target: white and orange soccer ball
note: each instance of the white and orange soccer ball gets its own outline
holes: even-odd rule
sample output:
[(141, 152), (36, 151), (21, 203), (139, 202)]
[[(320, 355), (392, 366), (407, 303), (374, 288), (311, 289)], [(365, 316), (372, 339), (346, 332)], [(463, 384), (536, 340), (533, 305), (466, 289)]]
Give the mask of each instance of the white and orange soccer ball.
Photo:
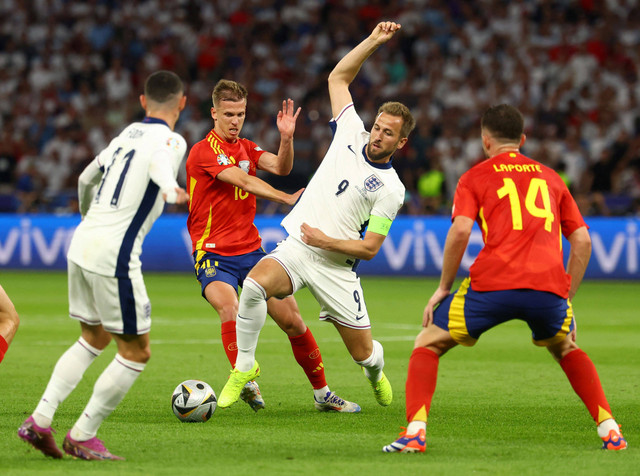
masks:
[(186, 422), (205, 422), (211, 418), (217, 406), (217, 399), (215, 393), (209, 384), (200, 380), (186, 380), (177, 386), (172, 395), (172, 409), (177, 418), (181, 421)]

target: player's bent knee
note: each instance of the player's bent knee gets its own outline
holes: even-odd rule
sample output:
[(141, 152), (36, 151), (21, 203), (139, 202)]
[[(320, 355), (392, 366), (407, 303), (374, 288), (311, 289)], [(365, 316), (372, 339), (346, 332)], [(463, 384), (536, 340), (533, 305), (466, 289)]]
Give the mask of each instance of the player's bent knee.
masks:
[(151, 352), (152, 351), (148, 350), (141, 355), (141, 359), (137, 362), (143, 363), (147, 363), (150, 360), (151, 356)]
[(110, 334), (101, 327), (103, 326), (90, 326), (82, 323), (82, 330), (81, 335), (89, 345), (93, 346), (97, 349), (102, 350), (110, 343), (112, 338)]
[(373, 348), (371, 344), (364, 343), (357, 346), (353, 346), (348, 349), (354, 361), (359, 362), (363, 362), (367, 360), (372, 356), (373, 352)]
[(559, 362), (567, 355), (573, 351), (579, 349), (579, 346), (571, 339), (568, 337), (559, 343), (548, 345), (547, 350), (551, 353), (555, 360)]
[(19, 327), (20, 321), (18, 313), (14, 310), (10, 310), (10, 311), (6, 313), (7, 319), (7, 320), (12, 328), (13, 332)]
[(238, 305), (227, 305), (229, 306), (214, 307), (220, 318), (221, 322), (227, 322), (235, 320), (238, 312)]
[(299, 314), (297, 319), (289, 320), (285, 322), (280, 322), (276, 321), (280, 328), (290, 337), (294, 337), (299, 336), (305, 333), (307, 329), (306, 325)]
[(0, 312), (0, 333), (5, 339), (8, 343), (12, 340), (17, 331), (20, 322), (19, 317), (16, 311), (12, 310), (6, 312)]
[(121, 356), (127, 360), (139, 363), (146, 364), (150, 360), (151, 356), (151, 352), (150, 348), (143, 348), (141, 349), (122, 349), (118, 351)]
[(250, 278), (246, 278), (243, 283), (243, 288), (241, 298), (242, 299), (248, 302), (253, 302), (266, 301), (267, 297), (264, 288), (256, 281)]
[(297, 306), (289, 305), (284, 301), (280, 301), (275, 298), (271, 298), (268, 303), (268, 313), (277, 325), (290, 337), (295, 337), (303, 334), (306, 332), (307, 328), (297, 308)]

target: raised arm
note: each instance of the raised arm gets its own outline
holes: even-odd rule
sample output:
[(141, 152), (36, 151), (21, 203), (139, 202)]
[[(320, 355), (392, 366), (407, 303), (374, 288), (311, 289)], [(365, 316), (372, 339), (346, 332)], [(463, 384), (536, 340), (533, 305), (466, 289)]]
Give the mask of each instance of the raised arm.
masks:
[(295, 129), (296, 121), (300, 112), (301, 108), (297, 109), (294, 115), (294, 102), (291, 98), (286, 101), (283, 101), (282, 110), (278, 112), (277, 119), (277, 126), (281, 136), (279, 148), (277, 155), (269, 152), (266, 152), (261, 155), (258, 163), (259, 168), (277, 175), (287, 175), (292, 171), (294, 154), (293, 137)]
[(387, 21), (378, 24), (370, 35), (341, 59), (330, 74), (328, 80), (328, 84), (333, 117), (336, 118), (345, 106), (353, 101), (350, 93), (348, 87), (356, 76), (365, 60), (381, 45), (389, 41), (396, 31), (400, 29), (401, 25), (393, 22)]

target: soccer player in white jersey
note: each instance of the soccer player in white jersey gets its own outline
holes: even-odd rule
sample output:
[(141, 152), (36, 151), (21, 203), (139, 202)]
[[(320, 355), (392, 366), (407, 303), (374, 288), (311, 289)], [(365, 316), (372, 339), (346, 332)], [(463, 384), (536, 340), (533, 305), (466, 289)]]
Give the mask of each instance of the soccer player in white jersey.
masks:
[(373, 389), (377, 402), (384, 407), (392, 402), (392, 387), (383, 372), (384, 361), (382, 344), (372, 339), (371, 326), (360, 282), (355, 270), (358, 260), (369, 260), (377, 254), (404, 199), (405, 189), (391, 165), (392, 154), (406, 144), (408, 135), (415, 125), (415, 121), (407, 107), (397, 102), (388, 102), (381, 106), (370, 134), (356, 112), (348, 88), (366, 59), (400, 29), (400, 25), (392, 22), (383, 22), (378, 24), (370, 35), (343, 58), (330, 74), (328, 82), (333, 118), (334, 138), (321, 164), (296, 205), (281, 223), (290, 235), (253, 268), (244, 282), (236, 324), (238, 349), (236, 366), (221, 393), (218, 404), (222, 409), (236, 402), (245, 383), (259, 376), (260, 370), (255, 354), (259, 333), (266, 319), (266, 300), (272, 296), (281, 297), (292, 294), (303, 287), (308, 287), (321, 306), (320, 319), (331, 321), (339, 332), (354, 361), (361, 366)]
[(162, 212), (165, 203), (186, 203), (189, 194), (176, 183), (177, 173), (186, 151), (186, 141), (173, 130), (186, 101), (183, 84), (178, 76), (168, 71), (159, 71), (148, 76), (140, 102), (147, 115), (143, 121), (130, 124), (85, 169), (79, 177), (79, 200), (82, 219), (73, 236), (68, 253), (69, 316), (81, 323), (81, 337), (58, 360), (46, 389), (34, 412), (19, 428), (18, 436), (48, 456), (59, 459), (63, 456), (53, 437), (51, 423), (58, 406), (78, 384), (87, 368), (113, 339), (117, 345), (117, 355), (96, 381), (91, 398), (77, 421), (64, 438), (63, 450), (71, 456), (89, 460), (124, 459), (110, 453), (96, 436), (99, 426), (123, 398), (150, 359), (150, 304), (141, 273), (140, 253), (143, 240), (154, 222)]

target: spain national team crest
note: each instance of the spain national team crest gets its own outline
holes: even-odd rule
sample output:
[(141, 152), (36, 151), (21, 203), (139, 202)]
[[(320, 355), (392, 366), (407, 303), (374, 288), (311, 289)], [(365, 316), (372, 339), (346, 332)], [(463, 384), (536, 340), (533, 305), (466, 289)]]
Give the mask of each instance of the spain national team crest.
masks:
[(219, 154), (217, 157), (217, 163), (220, 165), (230, 165), (231, 163), (230, 159), (224, 154)]
[(205, 276), (208, 278), (210, 278), (216, 275), (216, 268), (214, 267), (207, 267), (205, 270)]
[(364, 185), (365, 189), (370, 192), (374, 192), (383, 186), (384, 184), (375, 174), (370, 176), (365, 180)]
[(250, 161), (246, 160), (242, 160), (238, 162), (239, 169), (240, 167), (244, 172), (248, 174), (250, 169)]

